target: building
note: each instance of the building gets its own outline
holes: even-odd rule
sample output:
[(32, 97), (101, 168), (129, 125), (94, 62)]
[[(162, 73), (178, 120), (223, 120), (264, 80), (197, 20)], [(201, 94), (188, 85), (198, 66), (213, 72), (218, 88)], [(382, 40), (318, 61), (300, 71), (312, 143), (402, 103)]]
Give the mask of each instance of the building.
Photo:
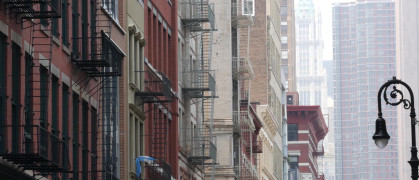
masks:
[[(146, 0), (139, 3), (144, 4), (144, 37), (146, 44), (144, 47), (144, 63), (139, 66), (130, 66), (130, 68), (138, 68), (140, 75), (135, 77), (139, 78), (144, 81), (144, 86), (137, 89), (134, 95), (136, 106), (144, 108), (145, 116), (144, 127), (144, 155), (152, 157), (156, 159), (155, 161), (143, 164), (144, 168), (144, 178), (149, 179), (169, 179), (178, 177), (178, 91), (178, 63), (177, 59), (178, 19), (178, 6), (177, 1)], [(136, 40), (134, 36), (130, 41)], [(138, 62), (134, 58), (133, 63)], [(142, 46), (137, 44), (137, 48)], [(141, 127), (135, 127), (141, 129)]]
[[(121, 179), (137, 179), (136, 169), (137, 167), (135, 159), (139, 156), (145, 156), (145, 125), (146, 115), (144, 109), (144, 104), (141, 103), (135, 94), (145, 89), (144, 88), (145, 83), (143, 75), (144, 73), (144, 49), (146, 44), (145, 37), (144, 18), (146, 6), (145, 6), (144, 1), (132, 0), (128, 0), (125, 7), (126, 21), (124, 28), (126, 33), (127, 60), (124, 64), (124, 69), (123, 74), (124, 80), (120, 90), (125, 96), (121, 101), (125, 111), (121, 114), (126, 120), (121, 129), (125, 129), (124, 134), (121, 134), (121, 141), (124, 145), (124, 151), (121, 151), (120, 158), (124, 160), (124, 166), (121, 167)], [(145, 178), (144, 173), (141, 173), (141, 178)]]
[(252, 66), (254, 76), (250, 82), (250, 102), (257, 102), (256, 111), (265, 116), (263, 120), (259, 115), (259, 119), (269, 124), (269, 126), (265, 126), (260, 130), (264, 133), (259, 133), (259, 138), (265, 140), (260, 144), (263, 148), (259, 156), (259, 179), (282, 179), (284, 175), (288, 173), (287, 158), (288, 156), (286, 152), (287, 146), (283, 127), (286, 127), (285, 100), (285, 89), (286, 83), (285, 76), (282, 69), (281, 48), (282, 44), (281, 37), (281, 19), (283, 17), (280, 11), (282, 1), (273, 0), (271, 1), (254, 1), (252, 13), (253, 25), (251, 26), (249, 36), (251, 44), (249, 51), (249, 60)]
[(217, 149), (215, 145), (215, 139), (213, 136), (213, 128), (214, 100), (216, 96), (216, 90), (215, 72), (212, 68), (212, 57), (213, 33), (216, 29), (214, 9), (214, 4), (207, 1), (189, 1), (183, 0), (179, 2), (179, 19), (181, 20), (178, 34), (178, 65), (179, 107), (179, 126), (178, 130), (179, 136), (179, 179), (212, 179), (215, 175), (215, 167), (217, 156)]
[(287, 106), (288, 126), (288, 149), (290, 169), (289, 178), (291, 180), (295, 180), (299, 179), (306, 180), (324, 180), (324, 175), (319, 172), (317, 161), (318, 156), (322, 156), (324, 154), (324, 150), (322, 146), (319, 147), (319, 142), (326, 136), (328, 129), (321, 110), (320, 106), (298, 106), (291, 105)]
[[(407, 83), (411, 88), (416, 99), (415, 103), (416, 105), (419, 94), (419, 83), (417, 78), (411, 78), (414, 77), (419, 77), (418, 71), (417, 70), (419, 66), (417, 59), (418, 35), (419, 30), (418, 30), (417, 26), (419, 22), (415, 19), (408, 18), (410, 17), (417, 17), (418, 3), (414, 1), (410, 2), (404, 1), (395, 1), (395, 13), (396, 21), (395, 19), (396, 35), (396, 77)], [(407, 179), (411, 178), (411, 167), (407, 162), (411, 157), (410, 149), (412, 141), (411, 136), (411, 124), (406, 122), (410, 117), (410, 111), (401, 107), (397, 107), (397, 132), (398, 138), (397, 143), (398, 155), (397, 159), (398, 167), (398, 179)], [(402, 90), (404, 94), (408, 94), (407, 90)], [(394, 134), (390, 134), (392, 141), (394, 138)], [(387, 114), (383, 118), (388, 119)]]
[(335, 95), (334, 104), (336, 171), (336, 179), (340, 180), (361, 179), (400, 179), (398, 172), (398, 133), (396, 109), (390, 106), (383, 106), (383, 113), (386, 120), (388, 132), (392, 138), (385, 149), (378, 149), (371, 138), (374, 133), (375, 121), (377, 117), (377, 90), (389, 79), (396, 74), (396, 46), (395, 7), (393, 1), (367, 1), (347, 3), (338, 3), (333, 5), (333, 19), (334, 79)]
[(1, 176), (10, 179), (41, 179), (85, 179), (89, 178), (100, 179), (120, 179), (119, 134), (119, 100), (118, 85), (122, 69), (125, 45), (124, 32), (114, 26), (122, 26), (126, 16), (117, 13), (119, 8), (124, 9), (124, 4), (113, 1), (73, 1), (1, 1), (2, 11), (0, 16), (1, 36), (1, 62), (4, 66), (0, 73), (0, 92), (1, 140), (0, 144)]
[(284, 72), (286, 81), (286, 87), (287, 91), (292, 92), (297, 92), (296, 69), (296, 40), (295, 21), (294, 4), (294, 0), (283, 0), (280, 2), (281, 24), (281, 28), (280, 32), (281, 36), (281, 62), (282, 68)]
[(327, 113), (327, 79), (326, 74), (323, 68), (323, 43), (321, 27), (322, 27), (322, 19), (321, 14), (317, 7), (318, 5), (312, 0), (295, 0), (295, 17), (296, 59), (296, 63), (297, 85), (300, 99), (299, 102), (302, 105), (320, 105), (325, 113)]

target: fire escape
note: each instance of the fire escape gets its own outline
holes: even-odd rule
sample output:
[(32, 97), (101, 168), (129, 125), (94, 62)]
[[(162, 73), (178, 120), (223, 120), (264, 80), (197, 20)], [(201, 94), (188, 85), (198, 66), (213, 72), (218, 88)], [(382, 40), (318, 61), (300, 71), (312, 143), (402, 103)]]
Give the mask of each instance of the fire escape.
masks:
[(234, 136), (233, 143), (234, 158), (233, 156), (234, 170), (236, 175), (236, 179), (258, 179), (258, 171), (259, 155), (262, 151), (262, 145), (257, 136), (260, 127), (260, 123), (254, 110), (249, 101), (250, 94), (251, 80), (254, 76), (252, 66), (249, 59), (250, 37), (250, 29), (253, 24), (252, 14), (248, 0), (233, 0), (231, 13), (232, 17), (232, 46), (233, 50), (232, 57), (233, 94), (233, 121), (234, 127), (233, 132)]
[(170, 110), (170, 104), (172, 96), (171, 86), (171, 82), (167, 76), (162, 73), (158, 72), (151, 67), (146, 66), (146, 70), (140, 72), (143, 79), (144, 85), (139, 91), (135, 92), (135, 103), (138, 107), (142, 107), (145, 103), (149, 105), (148, 111), (151, 111), (152, 130), (150, 133), (152, 137), (151, 139), (150, 156), (156, 159), (154, 162), (145, 164), (145, 171), (147, 174), (148, 179), (153, 180), (155, 179), (170, 180), (172, 175), (170, 165), (167, 163), (169, 122), (172, 118)]
[[(40, 174), (44, 176), (67, 170), (63, 160), (63, 152), (68, 150), (65, 145), (63, 140), (58, 137), (58, 132), (53, 130), (48, 124), (48, 109), (49, 93), (51, 78), (52, 42), (52, 35), (48, 36), (44, 33), (51, 33), (51, 22), (61, 17), (61, 0), (28, 0), (24, 1), (18, 0), (2, 0), (0, 3), (2, 7), (6, 9), (10, 16), (16, 18), (16, 22), (22, 24), (22, 27), (30, 28), (30, 36), (32, 48), (30, 54), (32, 57), (28, 67), (30, 70), (26, 77), (27, 81), (25, 82), (26, 88), (25, 94), (24, 117), (16, 117), (11, 119), (24, 119), (11, 122), (6, 118), (5, 123), (1, 125), (0, 130), (2, 133), (0, 149), (0, 157), (26, 170), (34, 170), (34, 176)], [(19, 109), (12, 105), (12, 114), (16, 115), (14, 112)], [(20, 98), (13, 95), (13, 99)], [(17, 75), (20, 79), (20, 74)]]
[[(96, 81), (97, 85), (92, 89), (86, 93), (91, 97), (98, 97), (98, 115), (96, 120), (97, 130), (96, 141), (97, 147), (94, 147), (90, 152), (94, 166), (90, 172), (91, 176), (99, 179), (110, 180), (118, 180), (118, 166), (114, 165), (119, 163), (119, 152), (117, 144), (119, 120), (119, 112), (118, 108), (119, 96), (118, 90), (119, 84), (119, 77), (122, 72), (122, 62), (124, 55), (123, 51), (119, 48), (111, 38), (112, 24), (113, 23), (110, 16), (102, 11), (110, 9), (105, 6), (101, 0), (94, 0), (87, 2), (81, 1), (81, 3), (89, 3), (91, 10), (90, 19), (87, 18), (87, 9), (82, 9), (81, 22), (81, 34), (72, 37), (72, 43), (73, 51), (71, 55), (71, 60), (85, 75), (75, 81), (72, 86), (79, 86), (83, 92), (90, 81)], [(78, 176), (76, 171), (73, 176)]]
[[(217, 150), (212, 136), (213, 126), (214, 100), (216, 97), (216, 84), (213, 70), (211, 68), (213, 32), (216, 30), (215, 25), (215, 18), (213, 10), (213, 4), (209, 4), (208, 0), (198, 0), (190, 1), (182, 0), (180, 4), (182, 20), (185, 28), (186, 40), (189, 42), (193, 40), (197, 41), (197, 56), (196, 60), (189, 58), (182, 59), (182, 90), (185, 102), (194, 102), (197, 106), (198, 110), (196, 127), (192, 127), (188, 122), (182, 131), (188, 132), (184, 144), (186, 145), (187, 157), (189, 163), (195, 166), (200, 166), (205, 176), (214, 179), (215, 173), (216, 152)], [(191, 108), (189, 105), (186, 109)], [(188, 49), (190, 49), (187, 42)]]

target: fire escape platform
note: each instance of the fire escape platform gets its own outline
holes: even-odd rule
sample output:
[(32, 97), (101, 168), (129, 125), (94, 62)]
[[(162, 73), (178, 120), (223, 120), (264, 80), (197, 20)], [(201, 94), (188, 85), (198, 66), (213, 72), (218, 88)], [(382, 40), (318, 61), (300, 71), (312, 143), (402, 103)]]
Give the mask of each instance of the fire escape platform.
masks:
[[(3, 4), (7, 5), (7, 7), (15, 13), (19, 15), (20, 18), (25, 19), (30, 19), (51, 18), (60, 18), (61, 16), (61, 0), (1, 0), (0, 3)], [(35, 8), (35, 5), (44, 5), (45, 9), (41, 9), (39, 6)]]

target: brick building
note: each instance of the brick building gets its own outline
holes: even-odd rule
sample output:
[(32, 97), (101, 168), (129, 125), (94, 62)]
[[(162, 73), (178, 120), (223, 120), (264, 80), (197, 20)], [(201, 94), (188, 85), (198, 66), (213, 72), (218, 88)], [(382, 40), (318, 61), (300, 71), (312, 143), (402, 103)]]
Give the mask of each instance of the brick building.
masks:
[(124, 31), (117, 27), (123, 26), (124, 16), (118, 13), (123, 7), (122, 1), (87, 1), (75, 0), (39, 1), (2, 1), (0, 15), (1, 42), (0, 99), (0, 155), (1, 159), (0, 174), (8, 179), (29, 179), (33, 178), (64, 179), (112, 179), (119, 178), (119, 135), (118, 83), (124, 56)]
[(308, 179), (313, 179), (320, 180), (324, 179), (323, 175), (319, 173), (317, 161), (317, 157), (324, 154), (322, 143), (319, 146), (319, 142), (324, 138), (328, 131), (328, 129), (321, 110), (320, 106), (298, 106), (290, 105), (287, 106), (288, 124), (288, 148), (290, 171), (289, 176), (291, 180), (299, 179), (299, 173), (301, 173), (301, 178), (305, 180)]

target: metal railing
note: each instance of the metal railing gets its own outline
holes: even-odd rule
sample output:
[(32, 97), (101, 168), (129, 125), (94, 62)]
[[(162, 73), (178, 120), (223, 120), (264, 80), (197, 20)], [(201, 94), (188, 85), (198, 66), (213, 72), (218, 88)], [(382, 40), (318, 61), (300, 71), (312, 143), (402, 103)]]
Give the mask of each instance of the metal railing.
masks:
[(7, 5), (7, 6), (11, 12), (13, 12), (17, 14), (23, 19), (29, 19), (50, 18), (60, 18), (61, 16), (62, 11), (61, 6), (61, 0), (1, 0), (0, 3), (3, 4)]
[(232, 57), (232, 68), (233, 78), (236, 79), (250, 79), (254, 77), (254, 74), (252, 66), (250, 62), (249, 58), (237, 57)]
[(183, 72), (184, 78), (183, 77), (184, 85), (184, 90), (188, 90), (192, 91), (196, 90), (209, 91), (215, 93), (216, 83), (213, 75), (214, 71), (205, 71), (198, 70), (194, 71), (189, 71)]
[[(206, 29), (210, 30), (214, 30), (215, 28), (215, 16), (213, 10), (213, 8), (208, 2), (204, 1), (198, 1), (196, 2), (181, 2), (180, 5), (182, 21), (187, 25), (192, 25), (194, 26), (190, 29), (193, 31), (197, 31)], [(207, 22), (209, 23), (208, 27), (201, 23), (203, 22)]]
[(24, 168), (46, 172), (52, 172), (64, 170), (63, 155), (64, 147), (64, 141), (41, 126), (35, 125), (2, 125), (0, 129), (4, 134), (2, 141), (3, 142), (0, 146), (4, 146), (0, 150), (0, 157), (8, 160)]
[(139, 71), (140, 75), (144, 80), (144, 88), (135, 92), (136, 106), (140, 106), (145, 103), (162, 102), (170, 102), (171, 96), (171, 81), (163, 74), (155, 72), (150, 70), (145, 70), (147, 71)]

